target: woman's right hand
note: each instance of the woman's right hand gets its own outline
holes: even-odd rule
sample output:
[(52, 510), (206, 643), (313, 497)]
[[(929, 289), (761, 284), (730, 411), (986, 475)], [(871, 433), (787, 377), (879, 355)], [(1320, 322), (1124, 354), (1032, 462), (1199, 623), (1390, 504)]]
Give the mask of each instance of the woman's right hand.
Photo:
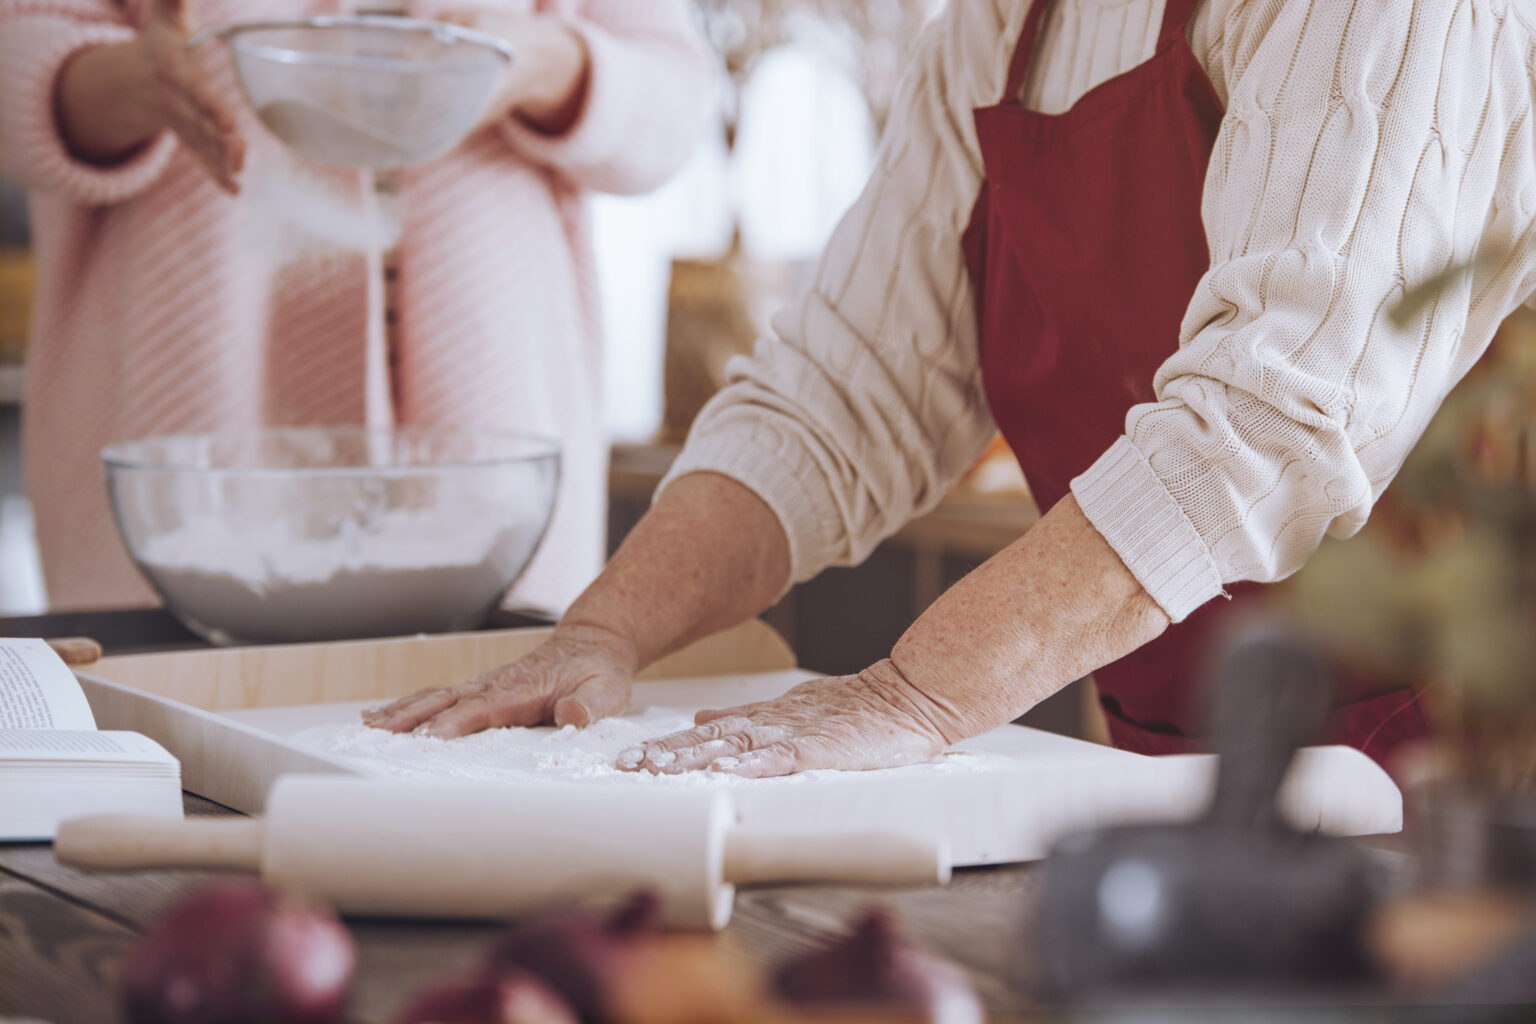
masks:
[(63, 66), (56, 89), (56, 108), (60, 128), (71, 150), (80, 158), (104, 164), (123, 158), (164, 130), (172, 131), (222, 190), (234, 195), (240, 190), (236, 178), (244, 163), (245, 142), (238, 132), (236, 120), (210, 83), (188, 41), (185, 19), (185, 0), (149, 0), (143, 25), (132, 41), (86, 49)]
[(426, 689), (384, 707), (363, 712), (364, 724), (396, 733), (418, 731), (434, 737), (452, 738), (494, 727), (553, 724), (584, 727), (601, 718), (621, 713), (628, 705), (636, 660), (634, 646), (609, 629), (585, 624), (559, 625), (549, 639), (522, 659), (455, 686)]

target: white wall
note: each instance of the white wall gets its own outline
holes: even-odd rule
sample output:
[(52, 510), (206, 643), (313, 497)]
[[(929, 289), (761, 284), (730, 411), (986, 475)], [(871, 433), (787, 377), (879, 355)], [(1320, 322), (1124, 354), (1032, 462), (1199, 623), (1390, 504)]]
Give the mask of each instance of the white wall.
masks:
[(772, 260), (798, 260), (816, 257), (839, 217), (855, 198), (870, 170), (874, 143), (871, 123), (860, 92), (842, 72), (807, 49), (785, 48), (765, 56), (745, 91), (735, 155), (727, 156), (722, 133), (712, 133), (683, 172), (657, 192), (641, 197), (598, 197), (593, 205), (605, 331), (605, 422), (612, 438), (642, 441), (653, 436), (661, 420), (663, 355), (669, 264), (674, 256), (706, 258), (723, 253), (729, 244), (733, 209), (738, 210), (746, 254)]

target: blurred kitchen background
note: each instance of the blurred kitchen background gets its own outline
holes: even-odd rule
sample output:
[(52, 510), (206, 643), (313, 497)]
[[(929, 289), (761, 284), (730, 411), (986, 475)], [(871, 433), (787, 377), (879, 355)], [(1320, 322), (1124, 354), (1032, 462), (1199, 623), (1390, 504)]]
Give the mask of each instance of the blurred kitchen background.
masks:
[(0, 615), (26, 613), (41, 610), (45, 602), (41, 572), (32, 538), (32, 519), (22, 489), (19, 449), (20, 406), (33, 274), (28, 241), (29, 237), (25, 193), (13, 183), (0, 178), (0, 571)]

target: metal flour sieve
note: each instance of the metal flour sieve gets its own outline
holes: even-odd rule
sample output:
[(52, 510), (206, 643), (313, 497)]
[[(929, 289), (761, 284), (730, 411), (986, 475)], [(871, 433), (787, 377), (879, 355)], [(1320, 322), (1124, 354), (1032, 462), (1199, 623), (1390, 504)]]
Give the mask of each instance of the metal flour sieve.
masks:
[(483, 113), (502, 71), (515, 56), (509, 44), (493, 35), (435, 21), (383, 15), (349, 15), (242, 23), (200, 32), (188, 42), (191, 47), (217, 37), (229, 47), (244, 93), (264, 125), (290, 148), (316, 161), (362, 169), (388, 170), (427, 160), (450, 150), (472, 130)]

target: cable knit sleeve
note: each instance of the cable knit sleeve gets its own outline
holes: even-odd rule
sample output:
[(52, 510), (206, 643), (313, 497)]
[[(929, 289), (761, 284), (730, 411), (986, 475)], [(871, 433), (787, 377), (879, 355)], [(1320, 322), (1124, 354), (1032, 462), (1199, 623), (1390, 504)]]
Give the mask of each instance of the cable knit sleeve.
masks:
[[(1085, 512), (1160, 605), (1176, 622), (1234, 580), (1274, 581), (1296, 571), (1325, 536), (1356, 532), (1449, 390), (1485, 349), (1501, 319), (1536, 287), (1536, 172), (1530, 89), (1535, 63), (1529, 16), (1508, 0), (1369, 0), (1307, 4), (1253, 1), (1233, 7), (1213, 65), (1225, 68), (1230, 105), (1208, 171), (1202, 208), (1213, 258), (1184, 319), (1180, 349), (1155, 376), (1156, 402), (1131, 409), (1124, 437), (1072, 485)], [(1403, 325), (1391, 316), (1405, 289), (1475, 255), (1495, 253)]]
[(56, 123), (53, 100), (56, 79), (62, 66), (82, 49), (129, 40), (134, 34), (117, 5), (101, 0), (0, 0), (0, 171), (31, 188), (56, 193), (80, 203), (99, 206), (124, 201), (148, 187), (157, 178), (170, 158), (175, 142), (166, 134), (119, 163), (105, 166), (80, 161), (69, 152)]
[(910, 518), (933, 507), (995, 432), (981, 388), (972, 297), (960, 243), (981, 178), (971, 110), (995, 101), (1003, 89), (1007, 46), (1016, 35), (1027, 4), (954, 2), (920, 42), (902, 85), (867, 187), (835, 230), (807, 294), (775, 320), (775, 335), (760, 341), (753, 356), (735, 358), (727, 367), (727, 385), (702, 411), (664, 486), (681, 474), (706, 470), (728, 475), (756, 492), (776, 514), (788, 535), (794, 581), (807, 579), (828, 564), (854, 564)]
[(713, 108), (713, 66), (687, 0), (588, 0), (577, 5), (568, 23), (582, 36), (591, 61), (586, 96), (574, 126), (558, 136), (545, 135), (510, 117), (501, 128), (510, 146), (532, 162), (549, 167), (578, 187), (607, 193), (630, 194), (647, 191), (661, 184), (689, 158)]

